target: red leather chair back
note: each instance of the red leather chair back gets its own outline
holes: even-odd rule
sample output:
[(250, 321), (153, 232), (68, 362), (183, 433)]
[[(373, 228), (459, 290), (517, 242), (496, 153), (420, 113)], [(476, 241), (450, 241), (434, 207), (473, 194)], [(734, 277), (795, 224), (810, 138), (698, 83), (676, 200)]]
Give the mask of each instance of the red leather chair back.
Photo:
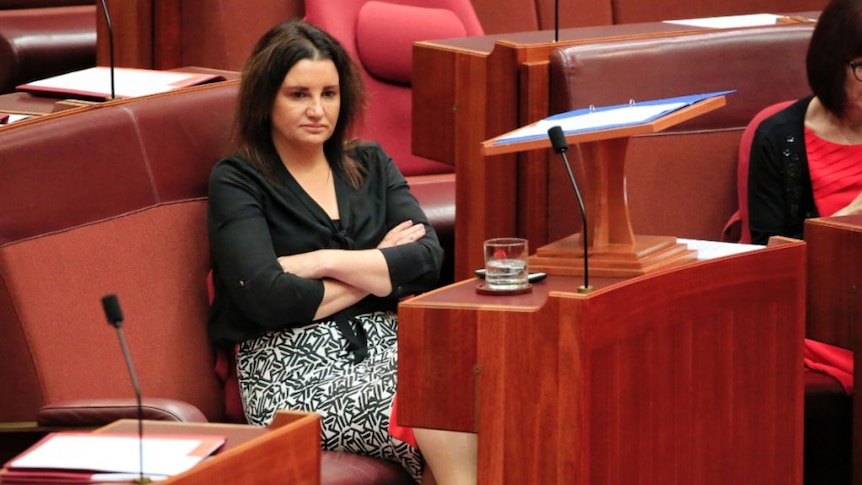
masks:
[[(805, 72), (805, 57), (813, 28), (812, 23), (739, 29), (711, 30), (683, 35), (590, 43), (557, 49), (550, 53), (550, 113), (557, 113), (591, 105), (601, 106), (684, 95), (734, 89), (726, 98), (726, 106), (652, 135), (631, 137), (626, 150), (626, 191), (634, 234), (663, 235), (712, 240), (719, 239), (727, 219), (740, 207), (736, 191), (740, 137), (746, 126), (762, 108), (782, 101), (799, 98), (810, 93)], [(561, 165), (553, 162), (549, 165), (548, 196), (548, 240), (553, 241), (575, 232), (576, 218), (569, 216), (575, 201)], [(620, 76), (625, 79), (620, 82), (608, 82)]]
[(325, 0), (305, 0), (306, 20), (328, 32), (340, 41), (361, 69), (368, 95), (368, 107), (360, 136), (379, 142), (394, 159), (405, 176), (423, 175), (454, 172), (454, 166), (413, 155), (411, 148), (412, 111), (411, 73), (412, 67), (412, 44), (417, 41), (483, 35), (483, 30), (469, 0), (389, 0), (385, 1), (347, 0), (340, 2), (338, 8), (332, 8), (332, 2)]

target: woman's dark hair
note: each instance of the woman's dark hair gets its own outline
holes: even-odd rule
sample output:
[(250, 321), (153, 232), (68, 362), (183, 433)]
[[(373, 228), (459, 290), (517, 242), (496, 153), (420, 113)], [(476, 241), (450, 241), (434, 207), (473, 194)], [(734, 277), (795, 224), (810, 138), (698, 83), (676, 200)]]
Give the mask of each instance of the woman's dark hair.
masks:
[(855, 58), (862, 57), (862, 0), (832, 0), (820, 14), (809, 45), (806, 61), (806, 66), (809, 86), (827, 110), (840, 117), (844, 114), (846, 101), (845, 85), (848, 73), (848, 63)]
[(343, 175), (351, 185), (358, 186), (362, 180), (362, 173), (357, 162), (345, 156), (346, 145), (351, 138), (353, 128), (359, 121), (364, 111), (365, 95), (359, 71), (341, 44), (327, 33), (312, 25), (298, 20), (291, 20), (275, 26), (259, 39), (243, 69), (234, 124), (233, 149), (271, 180), (275, 181), (273, 166), (280, 162), (272, 140), (271, 127), (271, 113), (276, 97), (287, 74), (294, 65), (304, 59), (316, 60), (329, 59), (335, 64), (339, 77), (341, 104), (338, 120), (331, 136), (324, 144), (324, 152), (333, 170)]

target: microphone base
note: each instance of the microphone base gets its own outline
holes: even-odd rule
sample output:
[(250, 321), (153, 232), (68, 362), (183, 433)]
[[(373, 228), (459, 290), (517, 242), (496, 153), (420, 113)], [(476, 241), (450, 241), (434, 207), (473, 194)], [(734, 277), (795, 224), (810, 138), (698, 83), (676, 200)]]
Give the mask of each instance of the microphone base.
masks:
[(140, 485), (153, 483), (153, 481), (149, 478), (143, 477), (145, 478), (140, 478), (133, 480), (133, 483)]
[(586, 286), (582, 285), (577, 288), (577, 293), (581, 294), (585, 294), (590, 293), (595, 289), (592, 285)]

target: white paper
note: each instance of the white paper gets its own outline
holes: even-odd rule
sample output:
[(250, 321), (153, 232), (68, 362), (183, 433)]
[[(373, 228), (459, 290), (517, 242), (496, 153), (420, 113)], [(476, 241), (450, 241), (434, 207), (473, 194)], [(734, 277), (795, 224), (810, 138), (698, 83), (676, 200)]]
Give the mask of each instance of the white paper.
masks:
[(7, 120), (7, 124), (10, 124), (30, 118), (33, 115), (17, 114), (9, 114), (9, 118)]
[(574, 132), (581, 132), (619, 126), (634, 125), (644, 123), (666, 112), (671, 112), (679, 109), (689, 104), (684, 102), (670, 102), (672, 103), (637, 105), (632, 105), (574, 115), (566, 117), (556, 116), (551, 119), (544, 119), (535, 123), (513, 131), (497, 139), (498, 144), (527, 137), (546, 137), (549, 128), (559, 125), (565, 133)]
[[(142, 96), (164, 92), (195, 84), (211, 76), (194, 73), (130, 68), (115, 68), (114, 73), (114, 93), (116, 98), (121, 98)], [(106, 67), (93, 67), (27, 83), (17, 88), (24, 91), (43, 90), (60, 93), (79, 94), (95, 97), (109, 97), (111, 93), (111, 82), (110, 69)]]
[(733, 28), (775, 25), (782, 16), (773, 14), (760, 13), (762, 14), (752, 14), (689, 19), (685, 19), (665, 21), (666, 23), (717, 29), (724, 28)]
[[(140, 439), (132, 436), (114, 436), (107, 434), (93, 434), (87, 435), (58, 433), (35, 448), (10, 462), (7, 466), (13, 469), (31, 468), (139, 474), (141, 470), (140, 459)], [(177, 437), (157, 438), (144, 436), (143, 441), (143, 473), (148, 476), (165, 477), (181, 473), (191, 468), (206, 457), (191, 454), (204, 443), (199, 439)]]
[(706, 260), (763, 249), (765, 246), (759, 245), (712, 241), (678, 238), (677, 243), (686, 244), (690, 250), (697, 250), (697, 260)]

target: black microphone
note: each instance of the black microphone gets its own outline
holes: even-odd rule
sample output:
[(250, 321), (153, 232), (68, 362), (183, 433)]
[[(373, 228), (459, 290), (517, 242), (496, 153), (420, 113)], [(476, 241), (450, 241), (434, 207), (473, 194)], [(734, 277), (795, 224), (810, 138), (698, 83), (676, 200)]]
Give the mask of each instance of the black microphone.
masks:
[(559, 41), (559, 0), (555, 0), (554, 26), (555, 36), (554, 41), (557, 42)]
[(582, 222), (582, 232), (584, 268), (584, 285), (578, 288), (578, 293), (587, 293), (593, 290), (589, 283), (588, 250), (588, 233), (586, 212), (584, 202), (576, 182), (566, 154), (568, 148), (568, 144), (561, 126), (553, 126), (548, 131), (548, 135), (554, 151), (560, 154), (563, 161), (580, 207)]
[(136, 397), (137, 403), (138, 436), (139, 438), (139, 458), (140, 462), (139, 477), (134, 483), (143, 484), (151, 483), (151, 479), (144, 477), (143, 462), (143, 414), (141, 394), (138, 380), (124, 336), (121, 326), (124, 318), (117, 296), (114, 294), (109, 294), (102, 297), (102, 304), (104, 312), (109, 324), (116, 328), (118, 337), (130, 376)]
[(107, 27), (109, 44), (109, 60), (111, 99), (115, 99), (115, 66), (114, 43), (114, 36), (110, 14), (105, 0), (101, 0), (101, 3)]

